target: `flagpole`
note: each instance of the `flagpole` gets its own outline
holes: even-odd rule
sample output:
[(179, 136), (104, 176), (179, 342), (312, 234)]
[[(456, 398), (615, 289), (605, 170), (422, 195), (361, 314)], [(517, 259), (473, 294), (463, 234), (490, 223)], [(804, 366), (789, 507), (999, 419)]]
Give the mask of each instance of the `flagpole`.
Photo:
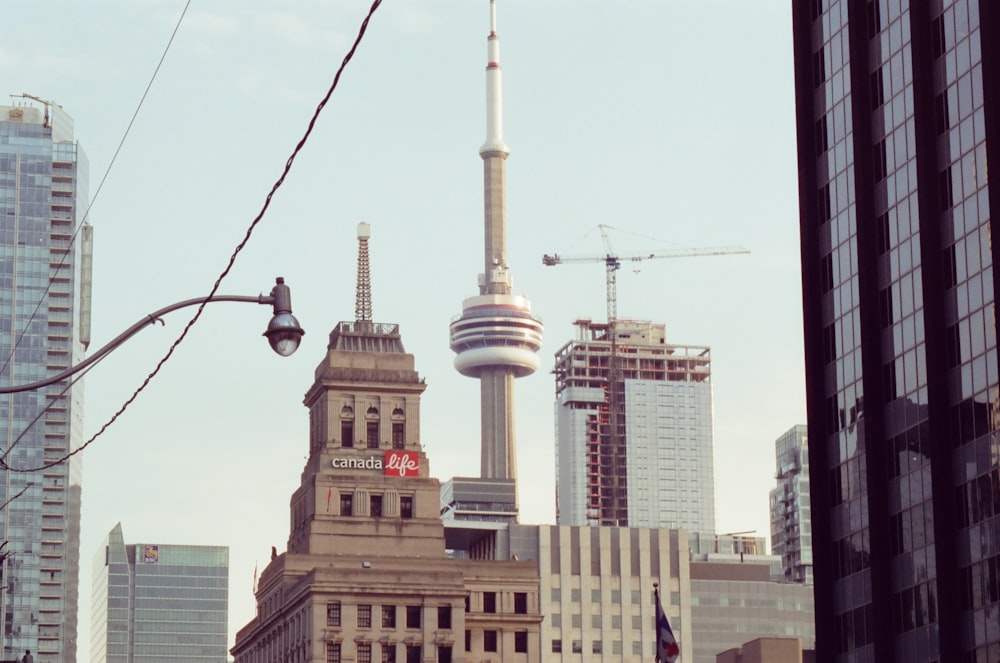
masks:
[(656, 612), (656, 643), (655, 650), (657, 663), (675, 663), (679, 657), (680, 652), (677, 640), (670, 627), (658, 590), (659, 583), (654, 582), (654, 592)]
[[(654, 648), (655, 658), (655, 663), (661, 663), (661, 659), (659, 653), (659, 635), (658, 614), (657, 617), (657, 625), (656, 629), (657, 635), (657, 644)], [(654, 604), (659, 611), (661, 606), (658, 588), (658, 582), (653, 582), (654, 590)]]

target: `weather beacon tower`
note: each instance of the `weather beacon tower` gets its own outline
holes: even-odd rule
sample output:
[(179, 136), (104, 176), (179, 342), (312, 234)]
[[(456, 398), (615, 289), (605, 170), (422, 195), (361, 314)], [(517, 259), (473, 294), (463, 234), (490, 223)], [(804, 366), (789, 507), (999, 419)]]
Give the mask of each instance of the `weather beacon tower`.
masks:
[(529, 299), (512, 293), (512, 282), (507, 262), (505, 208), (505, 161), (510, 152), (502, 137), (502, 100), (495, 0), (491, 0), (486, 76), (487, 86), (487, 139), (479, 151), (484, 163), (485, 215), (485, 271), (479, 275), (479, 295), (464, 300), (462, 314), (450, 325), (450, 347), (456, 352), (455, 367), (463, 375), (479, 378), (481, 385), (481, 478), (516, 480), (516, 468), (513, 394), (515, 378), (530, 375), (540, 366), (537, 353), (542, 343), (542, 323), (532, 315)]

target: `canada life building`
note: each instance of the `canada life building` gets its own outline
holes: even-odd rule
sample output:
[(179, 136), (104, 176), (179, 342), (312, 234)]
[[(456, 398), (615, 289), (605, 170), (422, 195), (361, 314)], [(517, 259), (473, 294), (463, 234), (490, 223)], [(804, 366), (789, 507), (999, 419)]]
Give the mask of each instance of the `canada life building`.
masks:
[[(0, 106), (0, 358), (0, 386), (32, 384), (80, 361), (90, 336), (90, 291), (91, 227), (82, 222), (87, 205), (87, 160), (74, 138), (72, 119), (57, 105), (43, 101), (44, 110), (30, 105)], [(0, 564), (3, 590), (0, 594), (0, 659), (12, 659), (31, 649), (36, 662), (76, 662), (80, 508), (80, 465), (76, 458), (42, 469), (42, 465), (62, 458), (81, 441), (83, 388), (64, 381), (47, 387), (3, 396), (0, 401), (5, 468), (0, 469), (0, 537), (8, 554)]]
[(989, 212), (1000, 200), (988, 181), (988, 163), (999, 164), (1000, 124), (997, 94), (1000, 84), (1000, 4), (989, 0), (877, 0), (792, 2), (793, 17), (802, 266), (818, 661), (979, 663), (1000, 660), (1000, 382), (998, 377), (995, 256)]

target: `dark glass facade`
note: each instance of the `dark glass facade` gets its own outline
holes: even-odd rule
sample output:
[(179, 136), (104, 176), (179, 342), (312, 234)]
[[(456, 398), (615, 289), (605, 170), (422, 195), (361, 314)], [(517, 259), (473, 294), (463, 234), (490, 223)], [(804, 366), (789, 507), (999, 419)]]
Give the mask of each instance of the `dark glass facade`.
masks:
[(996, 279), (989, 208), (1000, 204), (988, 180), (987, 162), (997, 163), (1000, 5), (990, 0), (807, 0), (792, 2), (793, 12), (803, 290), (818, 662), (980, 662), (1000, 660), (1000, 383), (997, 358)]

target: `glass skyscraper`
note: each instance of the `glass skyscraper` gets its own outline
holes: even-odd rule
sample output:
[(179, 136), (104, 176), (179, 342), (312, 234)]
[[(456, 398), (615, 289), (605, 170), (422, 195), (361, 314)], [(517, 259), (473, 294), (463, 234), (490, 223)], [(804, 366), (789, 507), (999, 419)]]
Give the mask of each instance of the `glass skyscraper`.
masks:
[(812, 584), (812, 541), (807, 430), (806, 425), (796, 425), (778, 438), (775, 443), (776, 459), (776, 487), (769, 492), (772, 554), (781, 556), (784, 576), (789, 581)]
[[(81, 358), (89, 338), (89, 307), (91, 227), (82, 222), (87, 203), (87, 161), (74, 139), (72, 119), (55, 104), (43, 102), (44, 110), (31, 106), (0, 106), (0, 386), (29, 384), (60, 372)], [(76, 457), (59, 463), (80, 441), (82, 424), (82, 388), (65, 381), (43, 388), (0, 397), (0, 526), (5, 555), (0, 565), (0, 659), (12, 659), (30, 649), (37, 662), (76, 662), (80, 503), (80, 469)]]
[(121, 527), (119, 523), (110, 532), (104, 546), (95, 555), (93, 572), (91, 663), (172, 663), (179, 661), (222, 663), (227, 662), (229, 556), (227, 547), (153, 544), (125, 544)]
[(1000, 4), (992, 0), (810, 0), (792, 3), (793, 18), (806, 371), (817, 632), (817, 662), (982, 662), (1000, 660), (1000, 381), (998, 377), (995, 255), (990, 209), (1000, 205), (986, 167), (1000, 158)]

